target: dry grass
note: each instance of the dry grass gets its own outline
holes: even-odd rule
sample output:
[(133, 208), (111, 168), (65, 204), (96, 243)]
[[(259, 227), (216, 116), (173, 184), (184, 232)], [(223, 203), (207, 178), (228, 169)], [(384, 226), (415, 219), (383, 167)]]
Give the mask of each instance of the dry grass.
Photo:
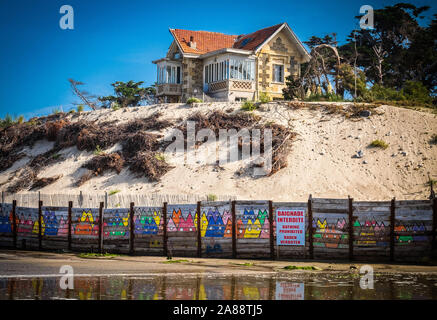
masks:
[(123, 167), (125, 162), (121, 154), (116, 152), (109, 154), (103, 154), (95, 156), (93, 158), (83, 165), (83, 167), (93, 171), (97, 175), (102, 175), (104, 172), (112, 170), (119, 174)]
[(154, 181), (159, 181), (161, 177), (174, 167), (172, 167), (164, 161), (155, 156), (155, 153), (151, 152), (139, 152), (132, 160), (130, 166), (130, 170), (135, 173), (139, 176), (146, 176), (149, 180)]

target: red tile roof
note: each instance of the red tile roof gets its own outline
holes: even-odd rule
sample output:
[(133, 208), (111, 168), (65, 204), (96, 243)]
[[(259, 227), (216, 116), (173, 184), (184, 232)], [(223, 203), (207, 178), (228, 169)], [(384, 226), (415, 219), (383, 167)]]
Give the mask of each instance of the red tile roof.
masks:
[(263, 43), (280, 28), (284, 23), (262, 29), (257, 31), (250, 34), (241, 36), (233, 46), (233, 48), (248, 50), (254, 50)]
[[(236, 35), (228, 35), (220, 33), (203, 31), (195, 31), (176, 29), (172, 29), (170, 30), (179, 44), (184, 53), (203, 54), (209, 52), (214, 51), (225, 48), (232, 48), (233, 45), (237, 37)], [(196, 44), (196, 49), (189, 47), (190, 37), (193, 37), (193, 40)]]
[[(254, 50), (267, 40), (272, 35), (284, 24), (284, 23), (262, 29), (247, 35), (228, 35), (220, 33), (203, 31), (195, 31), (176, 29), (169, 29), (183, 51), (183, 53), (202, 54), (225, 48), (232, 48), (248, 50)], [(189, 46), (191, 36), (196, 44), (196, 49)]]

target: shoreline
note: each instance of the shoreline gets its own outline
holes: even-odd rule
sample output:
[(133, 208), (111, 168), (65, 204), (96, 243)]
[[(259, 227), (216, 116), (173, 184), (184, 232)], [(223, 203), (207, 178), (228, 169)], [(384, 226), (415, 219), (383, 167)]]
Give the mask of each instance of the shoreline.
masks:
[[(198, 258), (174, 257), (171, 263), (163, 256), (136, 256), (118, 255), (109, 257), (89, 258), (80, 258), (78, 253), (59, 253), (39, 251), (28, 251), (8, 250), (0, 249), (0, 278), (27, 277), (62, 276), (59, 272), (60, 267), (64, 265), (72, 265), (76, 276), (127, 276), (140, 276), (198, 274), (223, 276), (228, 275), (250, 275), (273, 274), (281, 275), (292, 274), (299, 274), (337, 272), (359, 273), (360, 267), (364, 265), (371, 265), (376, 273), (390, 274), (395, 273), (416, 273), (437, 274), (437, 265), (422, 265), (402, 263), (390, 263), (355, 261), (326, 261), (316, 260), (306, 261), (300, 260), (296, 261), (236, 259)], [(301, 269), (291, 270), (284, 270), (285, 266), (294, 266), (298, 268), (315, 267), (317, 270), (305, 270)]]

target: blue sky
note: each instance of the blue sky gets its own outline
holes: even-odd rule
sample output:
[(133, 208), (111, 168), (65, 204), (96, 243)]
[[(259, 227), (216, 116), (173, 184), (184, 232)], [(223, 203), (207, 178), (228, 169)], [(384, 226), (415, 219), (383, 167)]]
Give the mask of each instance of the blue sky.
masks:
[[(156, 1), (134, 0), (116, 1), (104, 0), (0, 0), (0, 118), (6, 114), (32, 116), (51, 113), (55, 108), (67, 111), (73, 107), (72, 102), (80, 102), (71, 92), (67, 79), (71, 78), (87, 83), (83, 88), (97, 96), (112, 94), (111, 82), (132, 80), (144, 81), (147, 86), (155, 82), (156, 70), (151, 61), (164, 56), (172, 40), (168, 28), (215, 31), (232, 34), (243, 34), (286, 21), (303, 42), (313, 35), (321, 36), (336, 31), (340, 43), (357, 24), (354, 16), (358, 15), (360, 6), (367, 4), (377, 8), (405, 1), (381, 1), (345, 0), (330, 2), (323, 0), (302, 1), (282, 0), (258, 1), (233, 0), (209, 1), (174, 0)], [(74, 8), (74, 30), (63, 30), (59, 27), (60, 7), (66, 4)], [(429, 13), (437, 13), (433, 0), (409, 1), (417, 6), (428, 5), (432, 7)]]

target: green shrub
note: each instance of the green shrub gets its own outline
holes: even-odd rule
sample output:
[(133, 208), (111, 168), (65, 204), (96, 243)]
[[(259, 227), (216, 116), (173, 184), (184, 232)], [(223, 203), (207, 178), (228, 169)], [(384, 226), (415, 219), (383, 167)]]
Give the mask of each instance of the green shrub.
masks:
[(207, 197), (207, 201), (215, 201), (217, 200), (217, 196), (214, 194), (208, 194)]
[(165, 161), (165, 155), (162, 153), (156, 153), (154, 157), (156, 157), (154, 158), (160, 161)]
[(259, 96), (259, 101), (262, 103), (266, 103), (271, 101), (271, 99), (269, 95), (265, 92), (261, 92)]
[(119, 104), (115, 102), (113, 102), (111, 106), (111, 109), (114, 111), (116, 111), (120, 109), (121, 108)]
[(388, 88), (378, 84), (373, 85), (360, 99), (361, 101), (368, 102), (383, 102), (388, 103), (399, 106), (422, 106), (433, 107), (433, 99), (430, 94), (429, 90), (420, 82), (412, 81), (406, 81), (402, 89), (399, 91), (393, 88)]
[(256, 109), (257, 109), (257, 105), (252, 101), (246, 101), (241, 105), (241, 109), (245, 111), (252, 111)]
[(312, 94), (307, 98), (305, 98), (305, 101), (324, 101), (337, 102), (341, 102), (346, 101), (343, 97), (334, 93), (327, 93), (325, 94)]
[(11, 125), (15, 123), (14, 122), (12, 116), (8, 114), (6, 114), (4, 119), (2, 119), (0, 123), (1, 123), (1, 127), (4, 128), (11, 126)]
[(421, 104), (426, 105), (431, 105), (433, 101), (433, 100), (428, 89), (420, 82), (416, 81), (406, 81), (401, 91), (403, 95), (407, 100), (414, 101)]
[(372, 147), (376, 148), (387, 149), (389, 145), (384, 141), (382, 140), (375, 140), (371, 142), (369, 146)]
[(17, 118), (16, 122), (19, 124), (22, 124), (24, 121), (24, 117), (25, 116), (21, 115)]
[(110, 196), (114, 195), (122, 191), (118, 190), (117, 188), (116, 190), (112, 190), (107, 194)]
[(320, 268), (313, 266), (300, 266), (288, 265), (290, 266), (286, 266), (282, 269), (289, 270), (321, 270)]
[(77, 106), (77, 112), (79, 113), (84, 111), (84, 106), (85, 105), (81, 104)]
[(97, 145), (95, 151), (94, 150), (94, 155), (99, 156), (99, 155), (103, 155), (105, 153), (101, 148), (99, 145)]
[(201, 103), (202, 101), (203, 100), (194, 97), (190, 97), (187, 101), (186, 103), (189, 104), (197, 103)]

